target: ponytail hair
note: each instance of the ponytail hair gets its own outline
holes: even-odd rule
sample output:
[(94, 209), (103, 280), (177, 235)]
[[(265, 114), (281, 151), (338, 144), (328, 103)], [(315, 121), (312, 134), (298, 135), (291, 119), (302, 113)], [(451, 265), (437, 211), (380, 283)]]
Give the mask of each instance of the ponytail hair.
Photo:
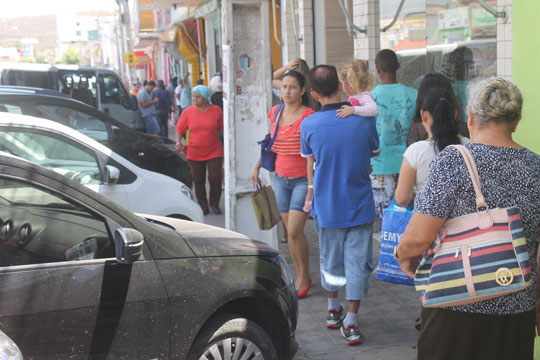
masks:
[(455, 118), (455, 113), (456, 105), (453, 100), (451, 92), (443, 88), (432, 88), (424, 97), (421, 104), (421, 109), (427, 111), (432, 115), (433, 121), (431, 128), (433, 139), (438, 150), (441, 151), (449, 145), (460, 143), (458, 135), (458, 124)]

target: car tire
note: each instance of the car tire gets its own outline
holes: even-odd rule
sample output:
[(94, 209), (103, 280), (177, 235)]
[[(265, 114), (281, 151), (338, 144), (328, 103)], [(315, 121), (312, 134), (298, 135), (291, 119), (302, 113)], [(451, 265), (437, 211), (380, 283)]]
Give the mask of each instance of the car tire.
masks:
[[(190, 360), (211, 359), (220, 359), (237, 358), (234, 356), (228, 358), (226, 354), (238, 352), (244, 356), (243, 358), (250, 359), (254, 358), (268, 360), (277, 360), (278, 358), (275, 346), (272, 340), (263, 328), (251, 320), (232, 314), (229, 314), (215, 318), (203, 328), (195, 340), (189, 356)], [(260, 353), (259, 357), (255, 356)]]

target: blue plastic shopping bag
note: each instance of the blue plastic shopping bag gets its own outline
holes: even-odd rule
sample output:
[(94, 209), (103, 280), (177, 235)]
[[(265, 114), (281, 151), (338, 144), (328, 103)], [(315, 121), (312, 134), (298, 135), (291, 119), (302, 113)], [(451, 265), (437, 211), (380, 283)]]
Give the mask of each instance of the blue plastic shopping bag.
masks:
[(383, 214), (381, 230), (381, 245), (378, 266), (376, 272), (376, 278), (387, 282), (397, 284), (414, 285), (414, 280), (410, 278), (402, 272), (398, 263), (393, 256), (394, 247), (398, 245), (400, 238), (408, 224), (413, 213), (413, 203), (412, 201), (406, 209), (396, 204), (393, 198), (388, 208), (383, 210)]

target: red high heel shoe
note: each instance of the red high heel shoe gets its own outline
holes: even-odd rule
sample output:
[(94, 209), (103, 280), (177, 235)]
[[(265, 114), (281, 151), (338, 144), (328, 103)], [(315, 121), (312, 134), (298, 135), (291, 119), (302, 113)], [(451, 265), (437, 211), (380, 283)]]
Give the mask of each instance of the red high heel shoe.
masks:
[(310, 288), (312, 284), (312, 279), (310, 278), (307, 288), (299, 290), (301, 289), (298, 289), (297, 291), (297, 295), (299, 299), (305, 297), (310, 289)]

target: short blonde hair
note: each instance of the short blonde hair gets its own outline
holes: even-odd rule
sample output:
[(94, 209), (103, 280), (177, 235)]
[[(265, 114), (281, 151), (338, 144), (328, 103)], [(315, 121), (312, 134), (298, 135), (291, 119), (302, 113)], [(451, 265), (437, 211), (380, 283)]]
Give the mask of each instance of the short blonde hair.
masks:
[(342, 69), (339, 74), (340, 80), (345, 81), (351, 86), (353, 90), (357, 91), (358, 93), (362, 92), (369, 91), (374, 87), (375, 82), (374, 77), (369, 71), (368, 62), (361, 60), (354, 60), (344, 65)]
[(514, 126), (520, 117), (522, 112), (523, 98), (519, 88), (511, 81), (500, 78), (489, 78), (478, 83), (472, 86), (470, 90), (469, 101), (471, 112), (479, 122), (479, 126), (483, 126), (488, 122), (493, 121), (499, 123), (505, 123), (510, 126)]

